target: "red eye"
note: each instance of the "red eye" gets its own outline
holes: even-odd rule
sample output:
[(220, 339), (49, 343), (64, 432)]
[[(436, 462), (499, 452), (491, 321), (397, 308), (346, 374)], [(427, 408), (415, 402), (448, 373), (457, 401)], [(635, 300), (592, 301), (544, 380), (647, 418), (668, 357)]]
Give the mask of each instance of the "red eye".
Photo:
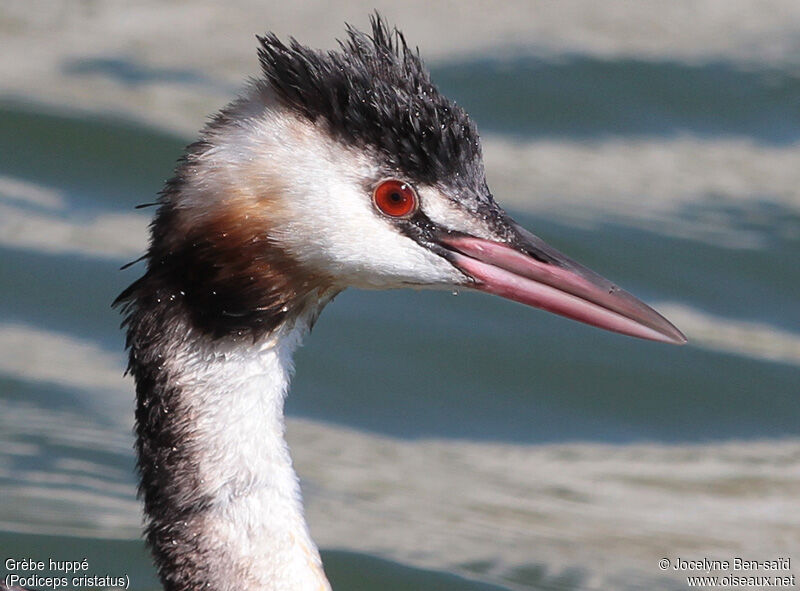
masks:
[(417, 197), (415, 191), (409, 184), (396, 180), (386, 180), (378, 184), (374, 191), (374, 202), (378, 209), (389, 217), (406, 217), (416, 211), (417, 207)]

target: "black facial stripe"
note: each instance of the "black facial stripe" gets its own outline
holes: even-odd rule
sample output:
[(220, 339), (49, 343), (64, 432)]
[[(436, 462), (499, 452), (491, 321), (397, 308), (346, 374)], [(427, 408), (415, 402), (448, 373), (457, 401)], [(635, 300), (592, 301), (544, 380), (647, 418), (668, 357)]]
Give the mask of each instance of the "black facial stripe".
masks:
[[(537, 248), (536, 242), (542, 241), (533, 235), (535, 242), (531, 240), (531, 235), (526, 231), (522, 234), (519, 227), (508, 215), (505, 211), (491, 201), (489, 205), (481, 205), (475, 215), (479, 218), (498, 236), (499, 240), (540, 262), (557, 266), (562, 266), (561, 262), (549, 254), (547, 250)], [(444, 235), (467, 235), (462, 232), (441, 226), (429, 218), (420, 207), (417, 213), (409, 219), (395, 221), (394, 223), (400, 232), (440, 256), (450, 261), (452, 250), (441, 244), (440, 237)], [(457, 204), (461, 203), (457, 200), (453, 200)]]
[[(512, 243), (517, 237), (513, 227), (514, 223), (505, 211), (496, 204), (487, 189), (485, 195), (475, 197), (471, 192), (465, 194), (465, 190), (453, 190), (452, 188), (438, 187), (438, 191), (466, 216), (473, 217), (501, 242)], [(412, 183), (419, 200), (419, 207), (415, 214), (409, 218), (391, 220), (398, 230), (415, 241), (441, 255), (450, 251), (441, 245), (437, 237), (445, 234), (454, 235), (463, 233), (439, 224), (431, 219), (424, 211), (424, 198)], [(466, 204), (472, 205), (472, 209), (467, 209)], [(397, 178), (402, 182), (407, 182), (401, 178)]]
[(439, 232), (446, 232), (447, 230), (436, 224), (426, 215), (420, 207), (414, 215), (407, 219), (399, 219), (394, 221), (394, 224), (400, 232), (425, 247), (430, 248), (431, 244), (436, 244), (435, 235)]

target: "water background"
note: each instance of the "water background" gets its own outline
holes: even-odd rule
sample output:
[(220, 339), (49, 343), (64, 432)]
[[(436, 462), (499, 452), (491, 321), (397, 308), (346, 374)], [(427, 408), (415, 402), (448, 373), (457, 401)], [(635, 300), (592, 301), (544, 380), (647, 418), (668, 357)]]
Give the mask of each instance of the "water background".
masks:
[[(433, 60), (433, 79), (472, 114), (484, 138), (490, 187), (524, 226), (661, 310), (686, 332), (691, 344), (673, 348), (614, 335), (487, 296), (463, 292), (345, 292), (327, 309), (296, 360), (297, 373), (287, 405), (290, 435), (309, 506), (309, 518), (335, 589), (683, 589), (681, 577), (656, 568), (660, 556), (774, 558), (800, 550), (800, 520), (790, 512), (800, 488), (800, 206), (800, 75), (794, 62), (599, 56), (572, 52), (545, 54), (519, 50)], [(0, 556), (89, 559), (93, 574), (126, 573), (137, 591), (158, 588), (148, 556), (139, 539), (132, 449), (132, 384), (121, 378), (123, 337), (110, 302), (142, 269), (118, 270), (144, 250), (148, 211), (133, 206), (152, 201), (193, 134), (153, 124), (124, 109), (111, 114), (13, 91), (0, 103)], [(61, 75), (136, 93), (143, 88), (176, 88), (216, 97), (234, 93), (230, 82), (196, 68), (158, 68), (136, 58), (89, 55), (62, 61)]]

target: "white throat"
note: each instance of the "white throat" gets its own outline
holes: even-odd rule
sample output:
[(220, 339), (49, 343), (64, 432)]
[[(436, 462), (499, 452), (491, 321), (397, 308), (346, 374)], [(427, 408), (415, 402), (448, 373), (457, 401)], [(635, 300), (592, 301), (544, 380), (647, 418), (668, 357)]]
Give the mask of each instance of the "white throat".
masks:
[(293, 369), (291, 356), (309, 327), (306, 318), (283, 326), (255, 346), (249, 338), (239, 342), (208, 343), (187, 349), (178, 349), (174, 358), (167, 361), (166, 369), (185, 394), (180, 412), (187, 413), (191, 424), (191, 462), (196, 471), (195, 492), (208, 500), (208, 509), (187, 518), (182, 525), (194, 533), (190, 561), (203, 560), (207, 588), (223, 591), (286, 591), (331, 589), (322, 570), (319, 552), (310, 537), (304, 517), (300, 488), (284, 436), (284, 401)]

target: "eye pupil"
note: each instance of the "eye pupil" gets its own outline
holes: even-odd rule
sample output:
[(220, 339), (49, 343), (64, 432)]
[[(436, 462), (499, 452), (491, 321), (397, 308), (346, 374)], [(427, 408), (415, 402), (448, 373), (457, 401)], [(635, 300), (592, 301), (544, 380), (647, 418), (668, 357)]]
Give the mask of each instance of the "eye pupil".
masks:
[(415, 212), (418, 206), (416, 193), (411, 185), (397, 180), (392, 179), (383, 181), (376, 186), (373, 197), (375, 206), (386, 216), (397, 218), (409, 216)]

